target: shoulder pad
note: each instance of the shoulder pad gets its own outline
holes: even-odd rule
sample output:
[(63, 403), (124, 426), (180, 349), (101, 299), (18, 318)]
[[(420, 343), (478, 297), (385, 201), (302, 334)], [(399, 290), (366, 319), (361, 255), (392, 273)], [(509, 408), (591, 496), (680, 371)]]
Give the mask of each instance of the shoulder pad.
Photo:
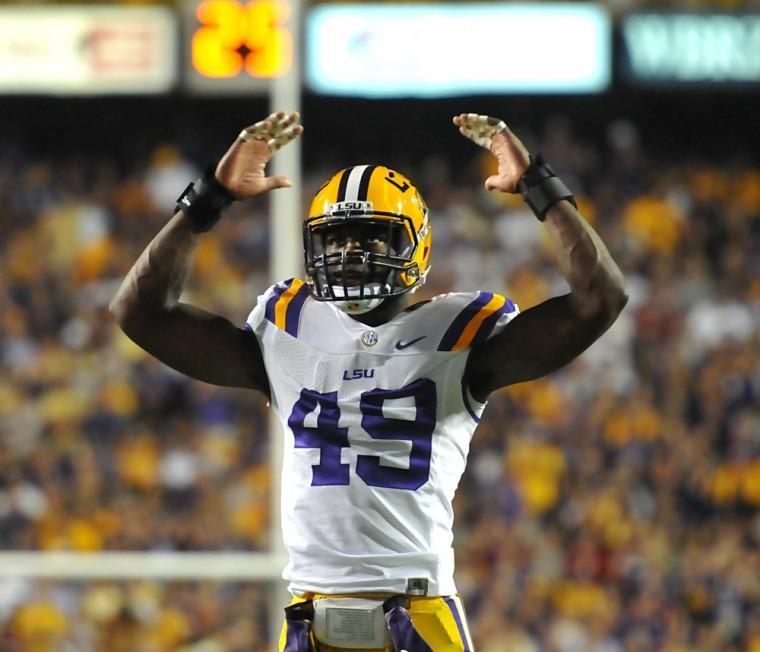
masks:
[(294, 337), (298, 336), (298, 328), (304, 304), (310, 294), (310, 288), (302, 279), (292, 278), (272, 286), (262, 295), (258, 299), (257, 305), (250, 314), (247, 321), (247, 326), (254, 330), (265, 320)]
[(519, 313), (517, 306), (509, 299), (501, 295), (489, 292), (480, 291), (472, 293), (455, 293), (442, 296), (437, 300), (444, 300), (451, 311), (451, 317), (440, 341), (437, 350), (442, 351), (459, 351), (486, 340), (500, 330), (514, 317)]

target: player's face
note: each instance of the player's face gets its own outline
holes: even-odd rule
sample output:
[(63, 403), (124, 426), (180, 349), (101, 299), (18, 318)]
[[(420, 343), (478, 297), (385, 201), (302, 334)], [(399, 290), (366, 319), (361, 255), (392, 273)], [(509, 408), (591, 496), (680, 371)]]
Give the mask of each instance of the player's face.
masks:
[(346, 226), (332, 228), (325, 236), (325, 253), (329, 255), (342, 251), (352, 252), (356, 251), (383, 254), (388, 254), (387, 229), (380, 227), (374, 227), (359, 228), (355, 226)]
[[(347, 255), (346, 262), (342, 269), (335, 272), (335, 280), (342, 284), (352, 286), (361, 284), (361, 273), (363, 266), (361, 258), (364, 253), (387, 255), (390, 249), (388, 241), (389, 233), (387, 228), (381, 225), (373, 225), (359, 226), (354, 224), (343, 226), (333, 226), (324, 236), (324, 251), (327, 256), (345, 251)], [(386, 270), (369, 265), (370, 282), (382, 282), (387, 274)]]

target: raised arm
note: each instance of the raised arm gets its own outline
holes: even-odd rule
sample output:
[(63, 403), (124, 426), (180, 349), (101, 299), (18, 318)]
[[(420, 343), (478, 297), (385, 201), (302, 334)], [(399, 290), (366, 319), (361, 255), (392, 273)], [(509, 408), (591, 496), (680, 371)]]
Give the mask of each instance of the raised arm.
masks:
[(259, 390), (268, 396), (269, 386), (257, 338), (250, 332), (236, 327), (228, 320), (178, 300), (185, 285), (200, 238), (217, 221), (221, 208), (232, 201), (248, 199), (276, 188), (289, 187), (292, 183), (285, 177), (267, 177), (265, 167), (274, 152), (301, 134), (304, 128), (297, 124), (299, 115), (280, 112), (243, 130), (216, 167), (195, 184), (191, 191), (184, 194), (180, 204), (186, 208), (178, 211), (148, 245), (127, 274), (109, 308), (123, 330), (134, 342), (166, 364), (191, 377), (217, 385), (246, 387)]
[(482, 402), (494, 390), (512, 384), (538, 378), (563, 366), (576, 357), (604, 333), (615, 320), (627, 301), (622, 274), (598, 235), (577, 210), (569, 198), (556, 200), (543, 212), (544, 203), (566, 194), (553, 178), (547, 184), (539, 162), (531, 163), (531, 157), (521, 141), (504, 123), (495, 118), (470, 114), (462, 114), (453, 118), (461, 133), (492, 152), (498, 161), (498, 173), (485, 181), (486, 189), (514, 193), (536, 188), (526, 196), (549, 232), (555, 248), (559, 265), (571, 289), (570, 294), (550, 299), (521, 313), (500, 333), (472, 349), (465, 372), (465, 379), (474, 397)]

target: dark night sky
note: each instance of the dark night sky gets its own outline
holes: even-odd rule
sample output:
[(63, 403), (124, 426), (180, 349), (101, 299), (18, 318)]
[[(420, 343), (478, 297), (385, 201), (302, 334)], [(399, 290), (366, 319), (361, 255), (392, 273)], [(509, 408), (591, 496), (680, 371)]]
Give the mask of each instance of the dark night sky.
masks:
[[(616, 118), (631, 118), (639, 127), (644, 146), (652, 155), (678, 158), (690, 155), (720, 161), (739, 156), (760, 159), (760, 92), (633, 91), (628, 89), (594, 96), (468, 97), (439, 100), (364, 100), (304, 95), (302, 111), (306, 132), (303, 143), (306, 166), (324, 157), (386, 159), (399, 149), (412, 160), (435, 152), (456, 157), (461, 144), (450, 124), (451, 116), (463, 110), (497, 115), (508, 121), (520, 133), (539, 130), (548, 116), (566, 115), (578, 135), (592, 141), (603, 138), (605, 125)], [(13, 145), (25, 151), (51, 156), (87, 151), (115, 151), (120, 158), (143, 153), (155, 143), (164, 140), (181, 142), (191, 156), (203, 159), (222, 152), (241, 127), (268, 114), (267, 100), (263, 98), (193, 99), (176, 95), (163, 97), (81, 98), (10, 97), (0, 102), (0, 132), (4, 146)]]

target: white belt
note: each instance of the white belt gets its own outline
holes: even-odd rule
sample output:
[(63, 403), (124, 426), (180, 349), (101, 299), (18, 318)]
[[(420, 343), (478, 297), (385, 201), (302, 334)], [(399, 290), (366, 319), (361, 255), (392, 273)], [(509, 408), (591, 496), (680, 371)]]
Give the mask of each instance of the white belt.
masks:
[(318, 641), (323, 644), (339, 648), (370, 649), (385, 648), (390, 642), (390, 637), (386, 623), (382, 600), (375, 600), (356, 598), (326, 598), (313, 601), (314, 610), (313, 631)]

